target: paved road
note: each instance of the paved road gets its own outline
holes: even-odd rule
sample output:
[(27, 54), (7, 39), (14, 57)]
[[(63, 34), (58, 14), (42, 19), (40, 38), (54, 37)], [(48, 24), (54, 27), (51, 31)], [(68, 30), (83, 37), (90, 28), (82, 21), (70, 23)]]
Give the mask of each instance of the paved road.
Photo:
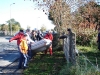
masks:
[[(0, 37), (0, 73), (2, 73), (3, 72), (4, 73), (5, 72), (4, 67), (6, 69), (8, 65), (11, 65), (14, 61), (18, 59), (19, 56), (17, 46), (16, 41), (11, 41), (13, 42), (9, 43), (9, 39), (12, 37), (7, 36), (5, 37)], [(18, 64), (17, 62), (16, 67)], [(14, 66), (14, 68), (15, 68), (15, 67)], [(2, 74), (0, 74), (0, 75), (1, 75)]]
[(9, 42), (9, 38), (11, 38), (7, 36), (5, 37), (0, 37), (0, 66), (6, 66), (13, 62), (15, 60), (16, 60), (17, 57), (18, 59), (18, 51), (16, 43), (16, 41), (14, 41), (10, 43)]

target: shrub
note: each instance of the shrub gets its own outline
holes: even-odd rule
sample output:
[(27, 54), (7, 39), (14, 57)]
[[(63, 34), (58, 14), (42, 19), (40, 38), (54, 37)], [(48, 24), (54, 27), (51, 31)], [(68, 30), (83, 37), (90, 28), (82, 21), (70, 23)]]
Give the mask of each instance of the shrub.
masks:
[(76, 36), (76, 41), (77, 45), (88, 46), (92, 46), (90, 45), (94, 44), (94, 37), (96, 37), (96, 33), (95, 32), (90, 34), (84, 33), (77, 33)]
[(53, 47), (57, 46), (59, 41), (58, 42), (59, 34), (53, 34), (53, 39), (52, 43)]

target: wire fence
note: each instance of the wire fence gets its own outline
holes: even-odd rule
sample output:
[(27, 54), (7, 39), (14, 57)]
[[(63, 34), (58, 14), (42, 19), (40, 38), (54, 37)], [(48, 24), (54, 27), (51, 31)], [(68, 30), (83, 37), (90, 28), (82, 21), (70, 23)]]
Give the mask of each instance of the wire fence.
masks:
[[(76, 57), (77, 53), (79, 58), (79, 55), (84, 56), (82, 57), (86, 59), (85, 60), (97, 70), (100, 71), (99, 67), (98, 69), (98, 64), (96, 64), (96, 65), (91, 62), (88, 58), (89, 57), (87, 57), (81, 52), (76, 48), (76, 34), (74, 33), (70, 33), (72, 34), (67, 34), (67, 38), (64, 38), (63, 41), (63, 49), (65, 56), (65, 57), (67, 61), (67, 63), (71, 63), (70, 62), (74, 64), (78, 63), (77, 62), (77, 55)], [(96, 61), (97, 63), (97, 58)]]

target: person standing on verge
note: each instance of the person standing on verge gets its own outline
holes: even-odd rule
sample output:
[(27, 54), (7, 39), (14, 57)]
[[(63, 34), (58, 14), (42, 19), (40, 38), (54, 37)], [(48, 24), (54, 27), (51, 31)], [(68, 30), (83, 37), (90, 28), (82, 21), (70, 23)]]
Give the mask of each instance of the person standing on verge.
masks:
[[(52, 41), (53, 40), (53, 36), (50, 30), (48, 30), (48, 33), (43, 37), (46, 39), (48, 39)], [(45, 54), (47, 54), (47, 51), (49, 50), (51, 56), (53, 54), (52, 49), (52, 43), (49, 48), (48, 50), (47, 50), (45, 50)]]
[(18, 32), (20, 33), (18, 33), (8, 41), (10, 42), (14, 40), (17, 40), (17, 42), (19, 53), (19, 62), (18, 69), (21, 69), (22, 67), (22, 63), (21, 65), (22, 61), (22, 56), (20, 50), (21, 52), (19, 45), (21, 41), (20, 42), (21, 38), (25, 37), (24, 36), (24, 31), (22, 29)]

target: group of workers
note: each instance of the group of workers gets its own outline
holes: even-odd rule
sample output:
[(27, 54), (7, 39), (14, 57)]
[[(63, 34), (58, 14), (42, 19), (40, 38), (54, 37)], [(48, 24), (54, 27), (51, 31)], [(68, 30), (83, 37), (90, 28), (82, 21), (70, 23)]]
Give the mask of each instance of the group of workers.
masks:
[[(33, 44), (45, 38), (46, 39), (48, 39), (52, 41), (53, 40), (53, 36), (50, 30), (46, 32), (48, 33), (44, 36), (40, 33), (40, 31), (37, 32), (37, 35), (36, 33), (33, 29), (31, 33), (30, 29), (28, 29), (24, 32), (25, 31), (21, 29), (16, 35), (12, 37), (9, 41), (10, 42), (14, 40), (17, 40), (17, 43), (20, 57), (19, 55), (19, 62), (18, 69), (25, 68), (23, 69), (27, 68), (27, 64), (29, 57), (31, 59), (33, 56), (31, 50), (31, 46), (30, 48), (31, 44)], [(51, 56), (53, 54), (52, 49), (52, 45), (50, 45), (49, 49), (47, 50), (45, 50), (45, 53), (46, 55), (48, 50), (49, 50)]]

